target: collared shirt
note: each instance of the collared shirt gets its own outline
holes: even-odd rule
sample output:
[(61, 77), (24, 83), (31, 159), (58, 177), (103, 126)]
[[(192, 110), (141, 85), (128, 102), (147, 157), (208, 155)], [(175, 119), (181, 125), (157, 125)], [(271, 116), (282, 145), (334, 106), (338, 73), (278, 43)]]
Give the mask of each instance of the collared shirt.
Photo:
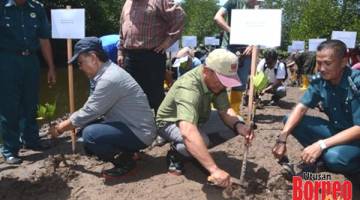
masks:
[(325, 112), (329, 119), (331, 124), (340, 131), (351, 127), (355, 125), (360, 125), (360, 72), (346, 68), (343, 73), (341, 81), (338, 85), (333, 85), (329, 82), (321, 78), (322, 77), (318, 74), (313, 77), (310, 85), (308, 89), (303, 96), (301, 100), (302, 104), (310, 108), (314, 108), (321, 101)]
[(94, 91), (89, 97), (83, 107), (71, 115), (70, 120), (75, 127), (83, 127), (98, 118), (103, 117), (105, 122), (115, 122), (119, 121), (127, 125), (138, 138), (145, 144), (150, 145), (154, 139), (156, 134), (156, 129), (153, 114), (151, 110), (146, 96), (141, 88), (135, 80), (123, 69), (110, 61), (103, 64), (92, 81), (95, 85)]
[(159, 122), (171, 122), (186, 121), (196, 125), (200, 125), (204, 123), (208, 120), (211, 110), (211, 103), (213, 103), (215, 108), (219, 110), (227, 110), (229, 106), (226, 90), (216, 95), (210, 91), (204, 82), (202, 73), (203, 69), (203, 65), (193, 69), (185, 74), (180, 78), (176, 81), (169, 91), (165, 98), (158, 109), (156, 121)]
[(30, 50), (35, 51), (40, 47), (39, 38), (50, 38), (51, 34), (50, 28), (45, 11), (42, 5), (36, 1), (27, 0), (24, 5), (20, 6), (16, 6), (15, 1), (11, 0), (0, 2), (0, 49), (11, 50)]
[[(284, 64), (285, 63), (280, 62), (277, 60), (274, 67), (271, 69), (268, 67), (265, 68), (266, 64), (266, 60), (265, 59), (261, 59), (257, 66), (257, 72), (259, 72), (263, 71), (266, 76), (267, 74), (267, 77), (270, 83), (274, 83), (277, 80), (284, 80), (286, 76), (286, 68)], [(275, 72), (276, 69), (276, 74)]]
[(176, 6), (172, 0), (127, 0), (123, 7), (120, 20), (121, 49), (152, 49), (157, 47), (167, 38), (170, 36), (172, 43), (179, 39), (183, 30), (185, 13), (180, 6)]

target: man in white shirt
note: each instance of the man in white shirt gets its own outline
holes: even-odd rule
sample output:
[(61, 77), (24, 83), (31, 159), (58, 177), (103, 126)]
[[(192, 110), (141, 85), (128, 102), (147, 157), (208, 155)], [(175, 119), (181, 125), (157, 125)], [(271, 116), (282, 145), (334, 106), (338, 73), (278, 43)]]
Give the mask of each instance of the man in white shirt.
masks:
[(269, 83), (267, 87), (260, 92), (260, 95), (267, 93), (269, 93), (273, 94), (270, 104), (272, 105), (276, 105), (280, 99), (286, 96), (286, 89), (284, 83), (287, 77), (287, 73), (285, 64), (284, 63), (279, 61), (277, 52), (273, 49), (272, 49), (264, 53), (264, 59), (262, 59), (259, 63), (257, 67), (257, 72), (264, 72), (264, 73), (267, 77), (269, 81)]

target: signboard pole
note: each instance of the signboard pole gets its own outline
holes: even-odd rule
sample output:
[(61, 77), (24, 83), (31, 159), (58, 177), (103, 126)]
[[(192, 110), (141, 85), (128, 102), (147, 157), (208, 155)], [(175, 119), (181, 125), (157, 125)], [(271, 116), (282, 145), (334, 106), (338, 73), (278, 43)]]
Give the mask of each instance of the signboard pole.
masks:
[[(73, 71), (73, 66), (70, 62), (70, 64), (68, 64), (68, 77), (69, 95), (69, 101), (70, 113), (73, 113), (75, 110), (74, 96)], [(67, 39), (67, 57), (69, 61), (72, 57), (73, 52), (72, 51), (72, 41), (71, 39)], [(73, 153), (75, 153), (76, 135), (74, 128), (71, 132), (72, 150)], [(66, 9), (71, 9), (71, 6), (66, 6)]]
[[(251, 68), (250, 81), (248, 95), (249, 96), (248, 103), (248, 105), (247, 124), (250, 125), (251, 130), (252, 132), (254, 127), (254, 123), (253, 119), (255, 115), (254, 102), (254, 90), (253, 77), (255, 76), (256, 70), (256, 65), (258, 57), (258, 47), (253, 45), (252, 52)], [(245, 141), (245, 151), (244, 149), (243, 159), (241, 167), (240, 176), (239, 181), (240, 179), (240, 183), (243, 183), (247, 167), (247, 157), (249, 150), (249, 145), (250, 147), (249, 141)]]

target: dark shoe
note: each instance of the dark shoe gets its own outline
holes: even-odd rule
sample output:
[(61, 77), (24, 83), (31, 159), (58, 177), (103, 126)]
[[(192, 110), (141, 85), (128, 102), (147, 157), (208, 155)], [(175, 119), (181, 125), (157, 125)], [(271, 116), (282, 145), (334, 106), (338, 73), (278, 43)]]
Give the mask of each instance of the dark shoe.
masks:
[(136, 166), (136, 162), (133, 159), (133, 153), (123, 152), (119, 153), (121, 154), (116, 155), (112, 161), (110, 161), (114, 164), (114, 168), (107, 170), (103, 171), (103, 176), (108, 179), (115, 178), (121, 178), (127, 175), (129, 175), (130, 172), (134, 170)]
[(15, 164), (13, 165), (17, 164), (21, 164), (22, 163), (22, 159), (17, 157), (12, 156), (8, 156), (10, 157), (5, 158), (5, 162), (8, 164)]
[(155, 147), (156, 146), (161, 147), (167, 143), (167, 141), (163, 138), (161, 136), (157, 136), (152, 145), (150, 146)]
[(294, 165), (290, 162), (287, 156), (283, 156), (278, 162), (281, 166), (282, 167), (281, 172), (281, 173), (285, 179), (290, 180), (292, 180), (292, 177), (296, 175), (295, 168), (294, 170)]
[(278, 106), (278, 102), (279, 101), (271, 100), (268, 105), (271, 106)]
[(30, 149), (36, 151), (43, 151), (47, 150), (51, 148), (51, 145), (47, 143), (39, 143), (35, 145), (24, 145), (25, 150), (26, 149)]
[(103, 176), (107, 179), (112, 179), (123, 178), (132, 174), (132, 173), (136, 167), (136, 163), (134, 162), (130, 163), (132, 164), (128, 163), (125, 165), (119, 166), (115, 166), (114, 168), (106, 170), (103, 171)]
[(184, 156), (180, 155), (173, 147), (168, 151), (166, 158), (166, 159), (168, 170), (169, 173), (174, 175), (178, 175), (178, 176), (183, 174), (184, 167), (182, 161), (183, 160), (182, 157)]

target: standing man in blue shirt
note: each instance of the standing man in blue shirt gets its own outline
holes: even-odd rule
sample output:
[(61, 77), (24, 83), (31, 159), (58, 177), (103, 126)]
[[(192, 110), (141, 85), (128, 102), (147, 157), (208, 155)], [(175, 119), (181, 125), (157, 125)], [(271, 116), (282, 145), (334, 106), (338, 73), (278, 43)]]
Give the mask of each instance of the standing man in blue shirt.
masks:
[(38, 101), (39, 81), (39, 73), (40, 67), (37, 53), (38, 49), (41, 49), (42, 54), (49, 68), (48, 73), (48, 83), (53, 85), (56, 81), (55, 66), (53, 61), (51, 45), (49, 40), (50, 36), (50, 28), (44, 8), (40, 3), (34, 0), (2, 0), (0, 3), (0, 90), (2, 94), (0, 100), (0, 130), (4, 143), (1, 152), (4, 157), (6, 162), (10, 164), (18, 164), (22, 162), (18, 156), (18, 152), (21, 146), (20, 139), (20, 119), (24, 120), (24, 128), (21, 140), (25, 147), (35, 150), (43, 150), (45, 147), (40, 143), (37, 124), (35, 119)]
[[(231, 30), (230, 26), (231, 22), (231, 13), (232, 9), (243, 9), (254, 8), (258, 1), (256, 0), (228, 0), (218, 11), (214, 17), (214, 19), (218, 26), (225, 31), (223, 42), (222, 46), (227, 46), (227, 49), (239, 56), (238, 76), (243, 84), (242, 86), (232, 88), (230, 96), (230, 104), (234, 111), (240, 116), (240, 107), (243, 93), (246, 89), (251, 65), (251, 58), (252, 46), (242, 45), (229, 45), (229, 37), (231, 33), (230, 30)], [(227, 21), (224, 19), (227, 15)]]
[[(323, 161), (327, 169), (333, 172), (340, 173), (351, 176), (360, 173), (360, 71), (352, 70), (346, 66), (348, 59), (346, 55), (346, 47), (344, 43), (338, 40), (329, 40), (320, 44), (317, 49), (316, 57), (316, 61), (319, 73), (313, 79), (309, 87), (302, 98), (300, 103), (296, 106), (288, 118), (283, 129), (278, 137), (277, 141), (273, 149), (273, 154), (278, 158), (283, 158), (286, 152), (286, 142), (287, 138), (291, 133), (305, 148), (302, 153), (301, 157), (304, 162), (310, 164), (314, 164), (319, 160)], [(322, 102), (326, 116), (328, 116), (329, 120), (305, 115), (309, 108), (313, 108), (320, 102)], [(358, 181), (360, 179), (353, 179)]]

